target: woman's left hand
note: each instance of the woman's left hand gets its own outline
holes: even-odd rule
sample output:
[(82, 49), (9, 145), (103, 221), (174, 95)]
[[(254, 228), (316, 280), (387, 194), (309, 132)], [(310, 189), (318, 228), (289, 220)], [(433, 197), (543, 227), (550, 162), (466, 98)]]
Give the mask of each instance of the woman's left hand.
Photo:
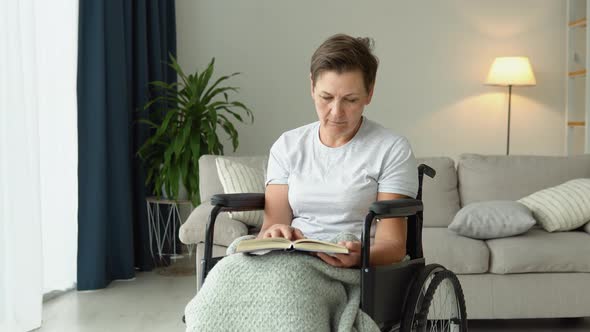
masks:
[(349, 254), (338, 254), (330, 255), (323, 253), (317, 253), (317, 256), (327, 263), (333, 266), (338, 267), (344, 267), (344, 268), (360, 266), (361, 258), (361, 242), (357, 241), (341, 241), (337, 243), (344, 246), (349, 249)]

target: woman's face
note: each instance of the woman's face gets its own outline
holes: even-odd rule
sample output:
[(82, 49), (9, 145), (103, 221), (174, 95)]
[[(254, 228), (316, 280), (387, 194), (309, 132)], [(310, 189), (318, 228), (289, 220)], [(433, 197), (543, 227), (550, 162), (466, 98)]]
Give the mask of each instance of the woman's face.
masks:
[(315, 104), (317, 115), (325, 133), (331, 136), (339, 137), (354, 134), (361, 119), (363, 113), (364, 107), (370, 103), (372, 97), (373, 89), (371, 88), (368, 94), (364, 86), (363, 76), (361, 71), (352, 71), (340, 73), (333, 71), (327, 71), (320, 74), (317, 79), (314, 87), (312, 82), (311, 89), (311, 93)]

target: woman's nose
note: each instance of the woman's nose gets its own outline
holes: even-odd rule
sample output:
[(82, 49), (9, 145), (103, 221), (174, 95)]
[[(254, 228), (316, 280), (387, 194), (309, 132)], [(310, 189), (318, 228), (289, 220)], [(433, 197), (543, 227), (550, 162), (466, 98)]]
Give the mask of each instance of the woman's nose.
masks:
[(342, 105), (340, 101), (336, 100), (333, 103), (332, 108), (332, 112), (337, 114), (338, 113), (342, 110)]

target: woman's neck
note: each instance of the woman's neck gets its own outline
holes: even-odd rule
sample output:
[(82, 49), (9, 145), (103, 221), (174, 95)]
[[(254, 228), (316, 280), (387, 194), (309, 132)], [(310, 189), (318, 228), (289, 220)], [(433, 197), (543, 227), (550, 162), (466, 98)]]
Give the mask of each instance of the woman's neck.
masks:
[(361, 126), (363, 121), (363, 117), (362, 116), (353, 132), (339, 135), (330, 135), (330, 133), (326, 131), (324, 127), (320, 123), (319, 136), (320, 140), (323, 145), (333, 148), (341, 147), (340, 146), (344, 145), (354, 138), (354, 137), (359, 130)]

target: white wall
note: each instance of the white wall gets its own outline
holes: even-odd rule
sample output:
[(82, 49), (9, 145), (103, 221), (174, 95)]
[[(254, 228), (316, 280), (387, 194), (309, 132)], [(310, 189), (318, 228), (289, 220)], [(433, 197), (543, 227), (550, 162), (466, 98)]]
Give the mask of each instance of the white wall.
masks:
[[(255, 110), (256, 119), (253, 125), (239, 125), (240, 145), (236, 155), (266, 154), (272, 143), (282, 132), (316, 120), (309, 89), (309, 63), (312, 52), (330, 35), (341, 32), (357, 36), (372, 36), (376, 43), (375, 53), (380, 59), (375, 95), (365, 113), (368, 117), (409, 138), (417, 157), (445, 155), (455, 158), (462, 153), (505, 154), (507, 111), (507, 88), (482, 85), (494, 57), (520, 55), (530, 57), (537, 80), (536, 87), (515, 87), (512, 91), (511, 154), (564, 155), (565, 11), (565, 1), (556, 0), (498, 1), (449, 0), (445, 1), (276, 1), (268, 0), (246, 1), (235, 0), (213, 1), (177, 0), (178, 58), (187, 71), (202, 69), (212, 57), (216, 57), (217, 75), (239, 71), (243, 73), (232, 82), (242, 88), (238, 98)], [(226, 154), (232, 154), (228, 140)]]

